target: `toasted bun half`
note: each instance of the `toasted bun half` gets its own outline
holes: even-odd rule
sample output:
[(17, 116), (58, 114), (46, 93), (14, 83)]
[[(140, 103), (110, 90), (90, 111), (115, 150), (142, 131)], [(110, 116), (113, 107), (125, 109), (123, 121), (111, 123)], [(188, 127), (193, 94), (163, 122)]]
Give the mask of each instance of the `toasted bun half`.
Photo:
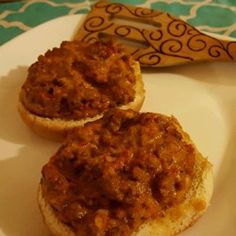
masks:
[[(132, 236), (170, 236), (175, 235), (183, 231), (189, 227), (197, 221), (199, 217), (201, 217), (206, 210), (208, 208), (213, 191), (213, 175), (212, 166), (206, 158), (204, 158), (197, 150), (197, 153), (194, 168), (194, 177), (193, 177), (190, 189), (188, 192), (184, 201), (176, 207), (170, 208), (167, 211), (164, 217), (148, 221), (140, 226), (137, 231), (132, 233)], [(52, 234), (56, 236), (74, 236), (76, 235), (69, 226), (65, 225), (57, 218), (55, 213), (51, 206), (47, 202), (43, 196), (41, 185), (40, 184), (38, 192), (38, 200), (39, 206), (45, 222)], [(180, 128), (177, 129), (184, 135), (185, 142), (193, 144), (192, 143), (188, 135)]]
[[(21, 117), (28, 127), (38, 135), (45, 138), (55, 141), (61, 141), (67, 134), (69, 132), (76, 127), (81, 126), (88, 122), (96, 120), (102, 117), (104, 114), (100, 114), (94, 117), (84, 119), (76, 120), (66, 120), (58, 118), (50, 119), (52, 118), (43, 117), (36, 115), (32, 113), (25, 107), (21, 101), (19, 101), (18, 108)], [(135, 97), (133, 101), (125, 105), (118, 107), (121, 109), (131, 109), (138, 112), (141, 108), (144, 100), (145, 94), (144, 86), (140, 69), (139, 63), (133, 60), (133, 66), (135, 74), (136, 81), (135, 86)]]
[(132, 235), (139, 236), (149, 236), (153, 235), (164, 236), (170, 236), (175, 235), (183, 231), (192, 225), (201, 217), (208, 207), (212, 196), (213, 190), (213, 176), (212, 165), (199, 153), (196, 160), (195, 169), (196, 174), (193, 180), (191, 189), (190, 190), (185, 201), (180, 205), (179, 205), (176, 214), (176, 209), (170, 209), (166, 216), (160, 220), (156, 221), (154, 220), (149, 222), (145, 224), (140, 227), (138, 232), (137, 232)]

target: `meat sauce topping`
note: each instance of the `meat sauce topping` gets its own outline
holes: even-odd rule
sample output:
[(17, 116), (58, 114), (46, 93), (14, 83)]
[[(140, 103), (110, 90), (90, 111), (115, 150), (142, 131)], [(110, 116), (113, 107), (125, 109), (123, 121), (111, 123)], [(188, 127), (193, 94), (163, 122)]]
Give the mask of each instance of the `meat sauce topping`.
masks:
[(112, 107), (129, 103), (134, 100), (135, 92), (134, 88), (135, 82), (135, 77), (131, 59), (120, 46), (111, 41), (107, 42), (98, 41), (92, 44), (87, 44), (77, 41), (68, 42), (62, 43), (60, 48), (55, 48), (46, 52), (46, 54), (39, 56), (38, 61), (29, 67), (27, 79), (22, 88), (21, 99), (25, 107), (31, 112), (37, 115), (51, 118), (78, 119), (90, 117), (100, 114)]
[(191, 144), (185, 142), (183, 134), (178, 131), (179, 124), (175, 118), (151, 113), (137, 113), (131, 110), (125, 111), (116, 110), (107, 112), (103, 120), (96, 121), (76, 130), (71, 138), (66, 141), (57, 152), (43, 168), (42, 173), (42, 183), (43, 196), (52, 207), (60, 220), (72, 228), (76, 235), (123, 236), (128, 236), (146, 221), (164, 216), (167, 209), (180, 203), (185, 199), (186, 193), (190, 187), (194, 173), (195, 149)]

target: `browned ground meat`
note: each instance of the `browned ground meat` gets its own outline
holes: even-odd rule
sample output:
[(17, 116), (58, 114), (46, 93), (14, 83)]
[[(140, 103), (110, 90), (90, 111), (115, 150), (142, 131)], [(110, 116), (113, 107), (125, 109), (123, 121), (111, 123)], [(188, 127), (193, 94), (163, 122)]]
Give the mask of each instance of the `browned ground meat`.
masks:
[(147, 220), (164, 216), (167, 209), (183, 201), (190, 186), (193, 175), (196, 154), (193, 146), (185, 142), (182, 135), (177, 129), (178, 123), (175, 118), (151, 113), (138, 113), (131, 111), (114, 110), (105, 114), (104, 120), (97, 121), (75, 131), (70, 139), (64, 143), (58, 151), (42, 169), (42, 186), (44, 196), (62, 222), (72, 227), (77, 235), (88, 235), (125, 236), (129, 235)]
[(134, 72), (132, 65), (131, 58), (125, 54), (123, 50), (117, 45), (112, 42), (97, 42), (90, 45), (77, 41), (63, 42), (60, 48), (55, 48), (44, 55), (39, 56), (38, 61), (29, 67), (27, 79), (22, 88), (21, 99), (26, 108), (31, 112), (40, 116), (52, 118), (77, 119), (92, 117), (105, 111), (109, 108), (119, 105), (126, 104), (134, 100), (135, 93), (134, 89), (135, 79)]

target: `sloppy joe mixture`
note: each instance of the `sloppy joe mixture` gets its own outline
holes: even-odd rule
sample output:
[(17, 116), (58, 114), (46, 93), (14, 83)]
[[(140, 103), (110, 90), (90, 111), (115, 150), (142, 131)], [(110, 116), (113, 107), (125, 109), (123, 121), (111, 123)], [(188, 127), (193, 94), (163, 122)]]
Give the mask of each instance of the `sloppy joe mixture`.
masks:
[(58, 151), (43, 168), (41, 184), (43, 196), (53, 209), (59, 220), (72, 228), (76, 235), (127, 236), (138, 229), (140, 225), (149, 220), (165, 216), (166, 210), (180, 203), (185, 199), (186, 193), (190, 187), (194, 172), (195, 154), (194, 147), (184, 141), (183, 134), (177, 130), (181, 128), (175, 118), (151, 113), (137, 113), (131, 110), (125, 111), (117, 110), (107, 112), (104, 118), (77, 129), (70, 138), (62, 145)]
[(130, 56), (126, 55), (122, 48), (111, 41), (105, 42), (99, 41), (92, 44), (88, 44), (76, 41), (62, 43), (60, 48), (55, 48), (46, 52), (46, 54), (39, 56), (38, 61), (29, 67), (27, 79), (22, 88), (21, 96), (21, 100), (26, 108), (32, 113), (40, 116), (52, 118), (74, 119), (78, 119), (90, 117), (100, 114), (112, 107), (126, 104), (134, 100), (135, 92), (134, 88), (135, 82), (135, 78), (133, 66)]

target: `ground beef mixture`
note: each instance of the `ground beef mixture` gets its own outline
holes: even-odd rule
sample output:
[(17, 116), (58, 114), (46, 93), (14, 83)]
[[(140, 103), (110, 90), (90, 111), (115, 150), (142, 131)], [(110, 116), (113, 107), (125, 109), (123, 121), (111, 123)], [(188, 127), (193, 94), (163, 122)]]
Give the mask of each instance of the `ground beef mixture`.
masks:
[(114, 106), (126, 104), (134, 100), (135, 92), (134, 88), (135, 80), (134, 71), (130, 56), (126, 55), (122, 48), (111, 41), (105, 42), (99, 41), (90, 45), (76, 40), (71, 42), (63, 42), (60, 48), (55, 48), (49, 51), (44, 55), (39, 56), (38, 61), (29, 67), (27, 79), (22, 88), (21, 100), (26, 108), (32, 113), (40, 116), (52, 118), (77, 119), (92, 117), (105, 111)]
[(58, 151), (43, 168), (41, 181), (44, 199), (50, 204), (61, 221), (71, 227), (77, 235), (122, 236), (127, 236), (137, 229), (145, 221), (164, 216), (167, 209), (183, 201), (190, 186), (194, 174), (195, 150), (192, 145), (184, 141), (183, 134), (178, 131), (179, 125), (175, 118), (151, 113), (138, 113), (131, 111), (112, 110), (106, 113), (104, 118), (76, 130), (71, 137), (62, 145)]

